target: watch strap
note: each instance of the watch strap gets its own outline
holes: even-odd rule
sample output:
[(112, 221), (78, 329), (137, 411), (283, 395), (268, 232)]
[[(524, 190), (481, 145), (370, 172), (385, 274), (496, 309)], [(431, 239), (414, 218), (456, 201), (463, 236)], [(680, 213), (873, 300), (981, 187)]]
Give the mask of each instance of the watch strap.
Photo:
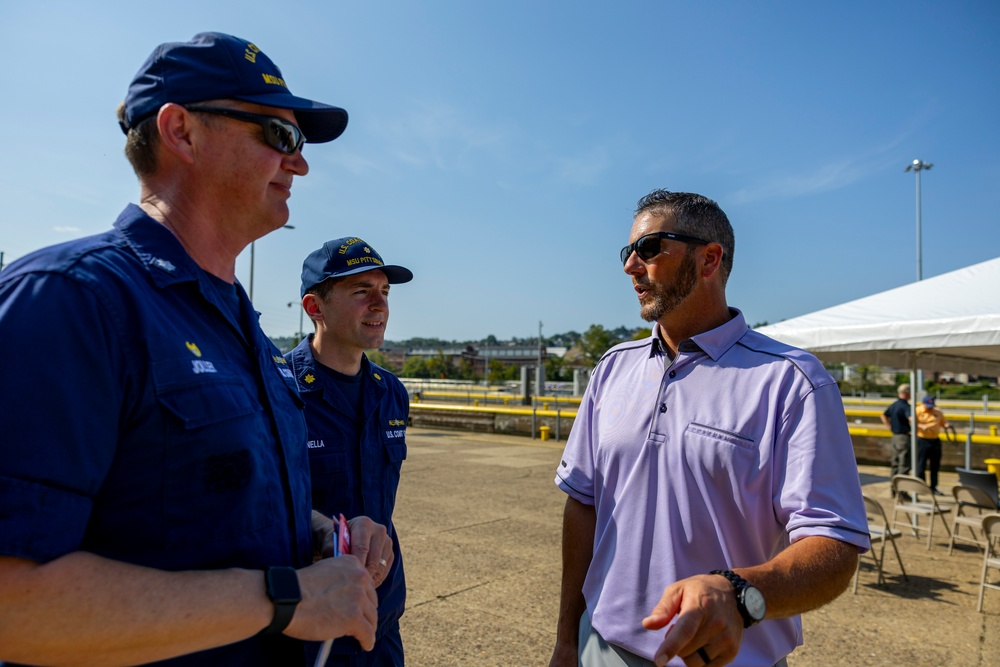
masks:
[(724, 576), (732, 584), (736, 598), (737, 608), (744, 622), (744, 628), (748, 628), (758, 622), (759, 619), (754, 618), (750, 613), (746, 607), (743, 594), (746, 588), (751, 587), (751, 584), (731, 570), (726, 569), (722, 570), (712, 570), (710, 574)]
[(301, 600), (301, 592), (295, 568), (284, 566), (276, 566), (265, 569), (265, 587), (267, 595), (274, 605), (274, 613), (270, 624), (258, 634), (262, 635), (269, 635), (280, 634), (290, 624), (298, 604)]

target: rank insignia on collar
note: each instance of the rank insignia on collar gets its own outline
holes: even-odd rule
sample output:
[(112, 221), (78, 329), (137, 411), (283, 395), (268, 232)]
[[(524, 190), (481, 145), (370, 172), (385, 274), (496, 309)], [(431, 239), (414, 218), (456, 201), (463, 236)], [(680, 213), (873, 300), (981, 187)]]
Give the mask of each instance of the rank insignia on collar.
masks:
[(308, 384), (312, 384), (315, 380), (315, 376), (314, 376), (310, 373), (303, 377), (303, 381), (307, 383)]

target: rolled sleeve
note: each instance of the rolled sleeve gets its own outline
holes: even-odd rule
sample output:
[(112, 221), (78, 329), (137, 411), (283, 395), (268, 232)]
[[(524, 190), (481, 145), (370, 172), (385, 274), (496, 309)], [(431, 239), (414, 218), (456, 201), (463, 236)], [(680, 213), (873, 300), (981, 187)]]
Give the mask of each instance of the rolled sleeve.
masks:
[[(113, 459), (120, 412), (120, 389), (122, 382), (111, 360), (117, 357), (108, 341), (109, 314), (88, 289), (63, 275), (41, 273), (14, 277), (0, 284), (0, 348), (8, 351), (0, 371), (0, 394), (5, 398), (0, 423), (0, 553), (44, 562), (80, 548), (94, 501)], [(63, 320), (72, 320), (72, 334), (67, 334)]]
[(555, 484), (564, 492), (579, 502), (589, 505), (595, 505), (594, 476), (594, 447), (591, 436), (596, 432), (594, 421), (595, 417), (593, 395), (590, 387), (588, 386), (575, 419), (556, 473)]

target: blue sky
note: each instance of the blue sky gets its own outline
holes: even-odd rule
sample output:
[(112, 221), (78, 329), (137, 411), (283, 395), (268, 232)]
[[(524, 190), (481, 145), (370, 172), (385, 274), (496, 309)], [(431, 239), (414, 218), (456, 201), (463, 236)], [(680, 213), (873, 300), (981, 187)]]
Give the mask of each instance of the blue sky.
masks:
[[(38, 247), (105, 230), (139, 191), (125, 158), (113, 112), (142, 61), (162, 41), (183, 41), (204, 30), (225, 31), (252, 40), (279, 65), (293, 93), (347, 108), (351, 122), (342, 139), (304, 148), (312, 172), (296, 182), (290, 204), (292, 230), (279, 230), (256, 243), (254, 300), (268, 335), (292, 335), (299, 327), (297, 281), (304, 256), (328, 239), (355, 234), (369, 241), (387, 261), (412, 268), (416, 280), (393, 288), (388, 338), (431, 337), (460, 340), (535, 336), (542, 320), (544, 334), (644, 324), (617, 252), (626, 242), (635, 200), (655, 187), (702, 193), (717, 200), (733, 221), (737, 244), (728, 300), (753, 322), (778, 321), (911, 282), (916, 278), (915, 178), (903, 168), (916, 157), (935, 165), (922, 175), (923, 275), (929, 277), (1000, 255), (1000, 4), (993, 2), (694, 2), (356, 1), (89, 3), (39, 1), (8, 6), (0, 26), (0, 61), (5, 62), (0, 120), (7, 129), (0, 176), (0, 249), (8, 262)], [(249, 283), (249, 251), (236, 264), (239, 280)]]

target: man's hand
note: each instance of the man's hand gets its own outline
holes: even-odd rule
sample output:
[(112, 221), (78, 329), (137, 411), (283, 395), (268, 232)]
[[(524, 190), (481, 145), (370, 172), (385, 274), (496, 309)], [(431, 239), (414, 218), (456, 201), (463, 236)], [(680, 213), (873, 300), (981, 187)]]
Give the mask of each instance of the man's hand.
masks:
[(325, 559), (297, 571), (303, 599), (297, 607), (291, 622), (283, 634), (305, 640), (321, 641), (342, 636), (354, 636), (365, 650), (371, 650), (374, 646), (378, 615), (377, 610), (378, 600), (370, 575), (357, 559), (347, 557)]
[(388, 534), (386, 527), (377, 523), (365, 516), (359, 516), (348, 521), (351, 538), (351, 554), (360, 560), (370, 574), (374, 584), (377, 588), (385, 579), (394, 560), (393, 543)]
[[(359, 516), (348, 521), (351, 545), (351, 555), (355, 556), (367, 569), (376, 587), (382, 584), (394, 560), (393, 543), (385, 527), (364, 516)], [(319, 554), (323, 559), (334, 556), (334, 542), (336, 536), (331, 519), (314, 510), (312, 520), (315, 544), (319, 546)]]
[[(648, 630), (661, 629), (676, 619), (654, 656), (654, 662), (661, 667), (675, 656), (681, 656), (690, 667), (700, 667), (706, 663), (715, 667), (728, 664), (737, 656), (743, 638), (743, 620), (738, 610), (732, 584), (722, 575), (698, 575), (677, 582), (666, 588), (658, 604), (641, 623)], [(707, 663), (697, 649), (701, 650), (711, 659)]]

